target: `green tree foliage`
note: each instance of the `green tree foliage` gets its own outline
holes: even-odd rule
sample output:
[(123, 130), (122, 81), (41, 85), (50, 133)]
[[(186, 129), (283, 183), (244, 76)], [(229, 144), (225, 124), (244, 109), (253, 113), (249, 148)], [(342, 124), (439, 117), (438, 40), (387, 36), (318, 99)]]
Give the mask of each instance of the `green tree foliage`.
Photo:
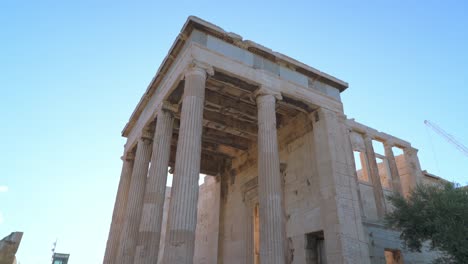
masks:
[(401, 238), (410, 250), (420, 252), (424, 242), (428, 241), (432, 249), (438, 250), (445, 254), (434, 263), (455, 263), (457, 264), (468, 263), (468, 191), (467, 187), (461, 188), (451, 183), (440, 186), (418, 185), (411, 193), (408, 199), (403, 198), (400, 194), (391, 195), (389, 198), (394, 208), (393, 212), (386, 215), (386, 225), (401, 231)]

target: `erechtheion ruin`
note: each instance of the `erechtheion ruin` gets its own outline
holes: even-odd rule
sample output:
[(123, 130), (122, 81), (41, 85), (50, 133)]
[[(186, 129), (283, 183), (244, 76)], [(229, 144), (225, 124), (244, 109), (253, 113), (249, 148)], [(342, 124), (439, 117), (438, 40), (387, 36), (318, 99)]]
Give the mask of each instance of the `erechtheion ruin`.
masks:
[[(122, 133), (127, 140), (124, 149), (122, 170), (104, 260), (105, 264), (176, 263), (260, 263), (264, 264), (287, 263), (326, 263), (330, 264), (353, 263), (427, 263), (437, 253), (426, 250), (421, 253), (408, 252), (402, 247), (398, 232), (386, 228), (381, 221), (390, 208), (385, 195), (397, 191), (404, 195), (419, 182), (440, 180), (421, 170), (416, 149), (408, 142), (370, 128), (346, 117), (339, 94), (349, 87), (347, 83), (311, 67), (195, 17), (190, 16), (130, 118)], [(173, 176), (172, 187), (166, 190), (168, 167)], [(205, 183), (199, 186), (199, 174), (206, 174)]]

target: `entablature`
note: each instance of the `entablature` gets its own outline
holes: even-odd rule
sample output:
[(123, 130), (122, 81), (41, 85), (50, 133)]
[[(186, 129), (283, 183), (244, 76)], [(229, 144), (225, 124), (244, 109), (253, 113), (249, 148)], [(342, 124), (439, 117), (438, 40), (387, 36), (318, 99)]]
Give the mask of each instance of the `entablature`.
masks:
[(379, 141), (383, 143), (398, 147), (404, 149), (413, 149), (409, 142), (377, 130), (355, 121), (354, 119), (347, 119), (346, 124), (349, 130), (353, 131)]

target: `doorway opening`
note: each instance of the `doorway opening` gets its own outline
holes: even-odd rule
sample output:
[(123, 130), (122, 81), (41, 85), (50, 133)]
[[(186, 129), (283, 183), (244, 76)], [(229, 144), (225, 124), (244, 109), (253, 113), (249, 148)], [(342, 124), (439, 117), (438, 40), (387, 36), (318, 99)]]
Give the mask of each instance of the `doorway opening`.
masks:
[(320, 232), (315, 232), (306, 234), (305, 237), (305, 241), (306, 263), (309, 264), (325, 264), (327, 263), (325, 255), (324, 240), (324, 236), (323, 231), (318, 231)]

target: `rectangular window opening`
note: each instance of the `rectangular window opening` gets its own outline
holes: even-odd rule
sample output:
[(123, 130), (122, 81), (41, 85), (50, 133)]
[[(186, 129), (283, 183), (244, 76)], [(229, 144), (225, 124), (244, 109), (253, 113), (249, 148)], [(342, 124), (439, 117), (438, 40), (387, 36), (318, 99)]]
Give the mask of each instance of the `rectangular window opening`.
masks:
[(395, 157), (405, 154), (403, 152), (403, 149), (399, 147), (393, 146), (392, 149), (392, 151)]
[(376, 154), (385, 155), (385, 149), (383, 143), (383, 142), (376, 140), (372, 140), (372, 144), (374, 151)]
[(404, 169), (402, 168), (406, 167), (405, 163), (405, 159), (403, 149), (399, 147), (393, 146), (392, 149), (393, 155), (394, 153), (395, 160), (397, 167), (399, 175), (404, 175), (405, 173)]
[(356, 169), (356, 173), (359, 181), (365, 182), (369, 182), (369, 176), (367, 168), (366, 156), (363, 152), (355, 150), (354, 152), (353, 150)]

